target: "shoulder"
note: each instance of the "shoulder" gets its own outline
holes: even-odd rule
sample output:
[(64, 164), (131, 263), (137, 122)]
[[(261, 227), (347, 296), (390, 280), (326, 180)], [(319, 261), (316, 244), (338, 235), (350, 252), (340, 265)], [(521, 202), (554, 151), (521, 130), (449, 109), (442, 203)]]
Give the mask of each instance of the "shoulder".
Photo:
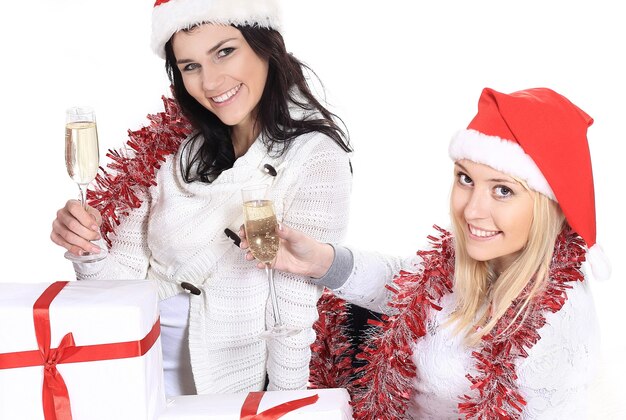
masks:
[(546, 314), (546, 324), (538, 330), (541, 339), (529, 350), (527, 358), (520, 360), (518, 368), (518, 373), (522, 384), (532, 389), (554, 389), (573, 388), (579, 386), (584, 386), (592, 381), (596, 371), (596, 360), (600, 353), (599, 340), (599, 330), (593, 298), (587, 282), (575, 282), (567, 292), (567, 300), (559, 312)]
[(549, 312), (546, 315), (546, 325), (539, 330), (540, 334), (545, 331), (546, 334), (542, 335), (542, 340), (551, 336), (550, 332), (560, 331), (557, 335), (562, 337), (568, 341), (577, 343), (584, 342), (593, 339), (593, 332), (598, 330), (594, 299), (588, 281), (570, 283), (571, 289), (566, 290), (567, 299), (561, 309), (555, 313)]
[(283, 158), (291, 169), (298, 172), (299, 177), (309, 174), (334, 173), (340, 177), (351, 176), (352, 170), (350, 161), (351, 153), (345, 151), (332, 139), (326, 135), (318, 132), (302, 134), (294, 139), (285, 153)]
[(318, 132), (311, 132), (309, 133), (303, 134), (293, 139), (286, 152), (287, 155), (301, 155), (302, 153), (318, 155), (324, 155), (348, 158), (350, 154), (344, 150), (331, 138), (325, 134)]
[(204, 142), (204, 138), (202, 134), (195, 130), (186, 137), (186, 138), (181, 141), (175, 153), (172, 154), (168, 157), (175, 158), (180, 158), (183, 151), (189, 154), (193, 154), (199, 150), (202, 146)]

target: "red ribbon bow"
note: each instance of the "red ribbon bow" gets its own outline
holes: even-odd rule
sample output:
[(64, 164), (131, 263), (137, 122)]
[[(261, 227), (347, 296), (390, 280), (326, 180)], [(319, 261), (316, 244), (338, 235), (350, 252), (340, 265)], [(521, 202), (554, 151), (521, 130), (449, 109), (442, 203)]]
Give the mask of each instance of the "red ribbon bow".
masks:
[(49, 311), (50, 303), (68, 282), (56, 282), (49, 286), (33, 305), (33, 313), (35, 332), (44, 367), (44, 376), (42, 394), (43, 409), (46, 420), (72, 419), (68, 390), (62, 376), (57, 369), (57, 364), (64, 362), (65, 358), (74, 353), (76, 349), (72, 333), (65, 334), (58, 348), (54, 349), (50, 348), (51, 337)]
[(49, 308), (51, 303), (68, 282), (53, 282), (41, 295), (33, 306), (33, 314), (35, 330), (39, 350), (26, 351), (0, 354), (0, 369), (7, 369), (23, 367), (42, 366), (44, 374), (42, 392), (42, 401), (45, 420), (72, 420), (69, 392), (61, 374), (57, 369), (57, 365), (61, 363), (70, 363), (128, 358), (143, 356), (151, 348), (158, 338), (160, 333), (160, 323), (158, 318), (150, 331), (142, 340), (117, 343), (83, 346), (76, 346), (71, 332), (65, 335), (57, 348), (50, 348), (51, 338)]
[(263, 397), (264, 392), (250, 392), (247, 396), (241, 409), (240, 420), (275, 420), (290, 412), (294, 411), (302, 407), (316, 403), (319, 398), (318, 394), (295, 400), (290, 401), (268, 409), (260, 413), (257, 413), (260, 402)]

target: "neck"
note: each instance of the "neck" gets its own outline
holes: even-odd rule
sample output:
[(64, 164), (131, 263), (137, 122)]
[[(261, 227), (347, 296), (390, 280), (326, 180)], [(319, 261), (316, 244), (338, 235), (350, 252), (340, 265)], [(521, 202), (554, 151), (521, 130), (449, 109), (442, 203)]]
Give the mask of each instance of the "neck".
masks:
[(246, 123), (239, 124), (231, 127), (231, 141), (232, 141), (235, 153), (235, 157), (238, 158), (244, 155), (255, 141), (261, 130), (255, 119)]
[(507, 269), (510, 267), (517, 258), (520, 255), (521, 251), (503, 256), (496, 258), (491, 261), (492, 270), (496, 273), (498, 277)]

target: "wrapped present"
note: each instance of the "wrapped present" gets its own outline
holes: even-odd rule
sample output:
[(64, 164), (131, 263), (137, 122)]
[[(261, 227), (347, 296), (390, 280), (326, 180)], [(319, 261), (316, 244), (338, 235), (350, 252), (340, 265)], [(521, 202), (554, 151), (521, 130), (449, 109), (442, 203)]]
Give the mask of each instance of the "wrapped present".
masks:
[(272, 420), (280, 418), (282, 420), (343, 420), (352, 419), (352, 410), (350, 404), (350, 397), (347, 391), (341, 388), (331, 389), (299, 390), (293, 391), (276, 391), (224, 394), (195, 395), (191, 396), (180, 396), (168, 399), (167, 407), (158, 420)]
[(70, 420), (112, 420), (152, 420), (158, 418), (165, 405), (161, 346), (159, 338), (158, 297), (155, 283), (147, 280), (125, 281), (83, 281), (25, 284), (0, 283), (0, 419), (7, 420)]

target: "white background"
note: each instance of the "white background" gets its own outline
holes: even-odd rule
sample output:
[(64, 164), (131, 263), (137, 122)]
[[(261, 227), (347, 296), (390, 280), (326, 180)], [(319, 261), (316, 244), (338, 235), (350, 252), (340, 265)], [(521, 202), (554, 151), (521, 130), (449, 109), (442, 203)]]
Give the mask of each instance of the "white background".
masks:
[[(434, 223), (446, 226), (452, 167), (447, 157), (447, 144), (453, 132), (466, 126), (475, 113), (480, 90), (487, 86), (505, 92), (546, 85), (563, 94), (596, 119), (589, 132), (596, 187), (598, 240), (613, 262), (613, 278), (606, 283), (591, 282), (597, 306), (610, 380), (622, 383), (625, 375), (623, 328), (626, 299), (626, 275), (621, 261), (624, 251), (623, 203), (624, 123), (626, 116), (626, 67), (623, 56), (626, 36), (623, 14), (611, 0), (580, 1), (418, 1), (294, 0), (284, 1), (283, 30), (288, 49), (314, 69), (324, 84), (331, 109), (345, 119), (354, 147), (354, 184), (348, 244), (406, 256), (422, 246)], [(75, 104), (92, 104), (97, 110), (102, 157), (107, 149), (122, 147), (128, 129), (137, 129), (146, 123), (145, 115), (162, 111), (160, 96), (170, 94), (162, 61), (149, 50), (151, 1), (36, 0), (15, 3), (0, 16), (2, 101), (0, 133), (3, 161), (0, 165), (3, 199), (1, 220), (3, 282), (46, 282), (74, 278), (71, 266), (63, 257), (63, 251), (50, 242), (49, 235), (56, 210), (78, 193), (63, 164), (64, 109)], [(625, 412), (608, 398), (617, 392), (607, 385), (604, 406), (607, 419)]]

